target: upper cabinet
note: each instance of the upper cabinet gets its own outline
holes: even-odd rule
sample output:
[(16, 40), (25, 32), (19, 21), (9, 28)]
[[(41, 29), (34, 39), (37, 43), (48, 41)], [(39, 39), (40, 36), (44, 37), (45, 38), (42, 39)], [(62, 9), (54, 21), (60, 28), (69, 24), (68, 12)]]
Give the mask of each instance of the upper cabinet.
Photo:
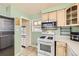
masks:
[(57, 21), (57, 26), (79, 26), (79, 10), (78, 12), (79, 8), (79, 4), (74, 4), (70, 6), (59, 10), (55, 10), (55, 11), (43, 14), (42, 15), (42, 21)]
[(79, 4), (75, 4), (71, 6), (71, 7), (60, 10), (57, 11), (57, 22), (58, 26), (78, 26), (79, 24), (79, 11), (78, 13), (79, 8)]
[(79, 11), (78, 13), (79, 8), (79, 4), (76, 4), (66, 9), (66, 25), (74, 26), (75, 25), (79, 25), (79, 18), (78, 20), (79, 16)]
[(66, 21), (65, 16), (65, 10), (63, 8), (62, 10), (58, 10), (57, 13), (57, 26), (65, 26)]
[(49, 21), (56, 21), (57, 16), (56, 12), (50, 12), (49, 15)]
[(56, 12), (52, 12), (48, 13), (42, 14), (42, 21), (56, 21)]
[(46, 14), (42, 14), (42, 15), (41, 18), (42, 16), (42, 21), (48, 21), (48, 13), (44, 13)]

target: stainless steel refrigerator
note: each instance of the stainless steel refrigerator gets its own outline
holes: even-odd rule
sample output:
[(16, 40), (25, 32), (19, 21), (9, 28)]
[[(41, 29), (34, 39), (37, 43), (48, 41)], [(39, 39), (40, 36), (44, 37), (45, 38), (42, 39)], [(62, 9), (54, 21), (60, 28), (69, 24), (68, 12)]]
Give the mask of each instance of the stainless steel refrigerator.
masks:
[(1, 16), (0, 14), (0, 49), (3, 49), (13, 45), (14, 43), (14, 19), (9, 17)]

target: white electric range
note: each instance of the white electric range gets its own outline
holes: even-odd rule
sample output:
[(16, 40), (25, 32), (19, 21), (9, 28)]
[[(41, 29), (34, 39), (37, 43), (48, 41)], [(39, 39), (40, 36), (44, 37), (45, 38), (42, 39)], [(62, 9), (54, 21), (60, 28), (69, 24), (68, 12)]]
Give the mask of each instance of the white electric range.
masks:
[(44, 32), (46, 33), (42, 33), (41, 37), (38, 38), (38, 56), (54, 56), (55, 54), (55, 34), (53, 33), (48, 33)]

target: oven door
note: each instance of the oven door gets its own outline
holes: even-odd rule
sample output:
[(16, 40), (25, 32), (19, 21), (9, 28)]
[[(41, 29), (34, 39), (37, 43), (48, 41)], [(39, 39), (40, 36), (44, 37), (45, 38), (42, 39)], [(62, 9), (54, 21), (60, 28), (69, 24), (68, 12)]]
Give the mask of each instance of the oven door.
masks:
[(38, 41), (38, 55), (41, 54), (48, 56), (53, 55), (54, 57), (54, 43), (41, 41)]

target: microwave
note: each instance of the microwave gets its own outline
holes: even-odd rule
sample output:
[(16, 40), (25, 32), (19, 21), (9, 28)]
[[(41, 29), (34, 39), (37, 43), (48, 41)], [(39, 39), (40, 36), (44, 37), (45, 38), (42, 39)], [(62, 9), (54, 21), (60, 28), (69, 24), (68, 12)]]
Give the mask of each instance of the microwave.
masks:
[(57, 27), (57, 22), (55, 21), (53, 22), (42, 22), (41, 27), (43, 29), (56, 29)]

